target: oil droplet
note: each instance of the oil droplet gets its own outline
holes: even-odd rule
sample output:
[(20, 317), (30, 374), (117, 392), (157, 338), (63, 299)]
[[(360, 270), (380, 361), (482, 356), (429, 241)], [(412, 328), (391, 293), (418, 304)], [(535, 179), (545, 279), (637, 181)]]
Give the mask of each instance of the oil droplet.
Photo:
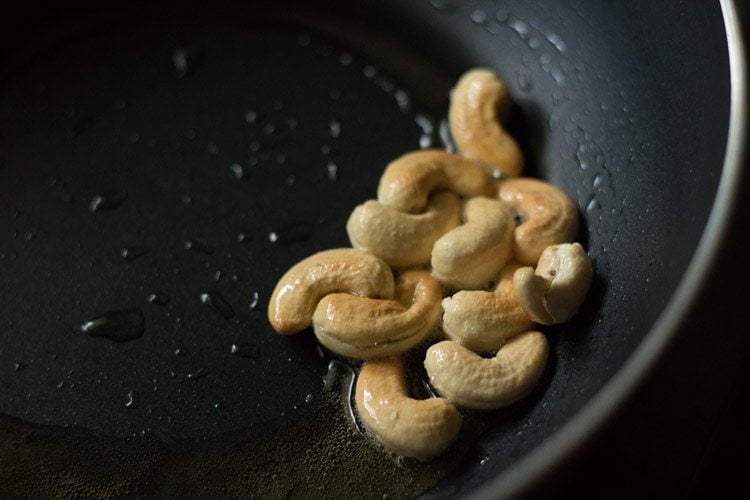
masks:
[(258, 346), (254, 344), (248, 343), (241, 344), (232, 344), (230, 350), (231, 354), (240, 357), (252, 359), (258, 359), (260, 354), (260, 350)]
[(329, 179), (333, 181), (337, 180), (337, 167), (336, 163), (330, 161), (327, 165), (327, 174)]
[(120, 249), (120, 256), (126, 261), (130, 262), (145, 254), (147, 250), (129, 247)]
[(178, 46), (173, 49), (172, 54), (172, 61), (177, 79), (178, 78), (183, 78), (192, 72), (200, 59), (200, 52), (197, 46), (193, 45), (186, 46)]
[(352, 55), (346, 52), (340, 54), (339, 59), (340, 64), (347, 66), (351, 64), (353, 60), (353, 59)]
[(153, 293), (148, 295), (147, 299), (149, 303), (157, 305), (164, 306), (168, 304), (170, 300), (170, 296), (164, 293)]
[(270, 232), (268, 236), (270, 242), (274, 244), (289, 245), (298, 242), (308, 241), (312, 237), (313, 231), (313, 226), (307, 222), (296, 222), (283, 227), (275, 231)]
[(471, 19), (475, 24), (482, 25), (486, 24), (487, 20), (487, 14), (482, 10), (477, 9), (473, 11), (471, 15)]
[(231, 170), (234, 177), (239, 180), (243, 179), (245, 176), (245, 174), (243, 166), (238, 163), (234, 163), (230, 166), (230, 170)]
[(287, 125), (290, 130), (293, 130), (297, 128), (299, 124), (298, 119), (294, 117), (289, 117), (287, 120)]
[(245, 232), (241, 232), (239, 233), (238, 233), (236, 238), (238, 242), (242, 243), (246, 242), (250, 242), (252, 239), (252, 235), (249, 233)]
[(187, 240), (184, 245), (185, 249), (208, 255), (214, 254), (214, 250), (208, 245), (204, 242), (199, 241), (195, 240)]
[(219, 281), (220, 281), (222, 276), (222, 272), (219, 270), (217, 270), (214, 274), (214, 280), (218, 282)]
[(144, 317), (141, 309), (129, 309), (127, 310), (115, 311), (109, 312), (97, 318), (87, 321), (81, 325), (80, 330), (85, 333), (93, 337), (103, 337), (113, 341), (120, 342), (128, 341), (141, 337), (144, 331)]
[(230, 319), (234, 317), (234, 311), (230, 304), (216, 291), (208, 291), (200, 294), (200, 302), (205, 305), (213, 309), (226, 319)]
[(127, 393), (127, 400), (125, 404), (125, 407), (131, 409), (136, 407), (135, 400), (134, 391), (131, 391)]
[(91, 212), (96, 212), (116, 209), (125, 201), (126, 197), (125, 193), (113, 191), (109, 191), (102, 194), (96, 194), (91, 200), (88, 207)]
[(187, 376), (188, 379), (195, 380), (202, 378), (208, 375), (208, 371), (204, 368), (200, 367), (202, 368), (200, 368), (194, 372), (188, 373)]
[(567, 47), (565, 43), (561, 38), (561, 37), (553, 33), (551, 33), (546, 35), (547, 40), (555, 47), (558, 52), (562, 53), (566, 51)]
[(254, 310), (257, 308), (259, 301), (259, 294), (257, 291), (253, 291), (255, 292), (252, 292), (251, 299), (249, 305), (250, 310)]
[(527, 92), (531, 90), (532, 86), (531, 73), (527, 71), (523, 70), (519, 72), (517, 78), (518, 84), (522, 91)]
[(332, 138), (338, 138), (340, 135), (341, 130), (341, 126), (340, 122), (336, 120), (332, 120), (329, 124), (329, 128), (330, 134)]
[(27, 363), (26, 363), (19, 361), (14, 363), (14, 371), (18, 372), (28, 366)]
[(181, 348), (178, 348), (174, 350), (174, 355), (177, 357), (183, 357), (187, 355), (187, 351), (185, 349)]
[(311, 393), (310, 393), (306, 395), (304, 400), (306, 404), (307, 403), (312, 403), (314, 400), (314, 395)]
[(256, 111), (252, 110), (248, 110), (245, 114), (245, 121), (249, 124), (254, 124), (257, 120), (258, 115)]

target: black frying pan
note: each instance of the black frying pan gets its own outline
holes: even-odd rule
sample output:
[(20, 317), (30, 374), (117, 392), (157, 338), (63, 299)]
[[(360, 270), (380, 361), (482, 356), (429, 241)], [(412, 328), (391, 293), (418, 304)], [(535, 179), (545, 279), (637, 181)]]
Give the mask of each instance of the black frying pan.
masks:
[[(0, 87), (0, 299), (3, 306), (0, 342), (1, 490), (6, 494), (98, 496), (423, 496), (438, 498), (468, 495), (502, 496), (524, 491), (578, 449), (627, 397), (658, 360), (692, 306), (714, 260), (737, 194), (740, 155), (740, 99), (744, 99), (731, 2), (629, 3), (433, 2), (322, 2), (298, 4), (131, 6), (105, 11), (81, 5), (42, 13), (33, 9), (3, 18)], [(463, 436), (453, 452), (428, 465), (388, 458), (353, 426), (348, 414), (351, 367), (319, 349), (310, 331), (288, 339), (271, 332), (264, 313), (274, 282), (290, 265), (318, 250), (349, 245), (343, 226), (353, 206), (372, 196), (383, 168), (391, 159), (426, 144), (442, 147), (440, 128), (451, 86), (464, 69), (480, 65), (493, 67), (506, 79), (516, 103), (508, 126), (520, 141), (530, 163), (527, 172), (558, 184), (578, 203), (584, 223), (581, 238), (595, 263), (596, 280), (582, 312), (569, 324), (547, 329), (552, 349), (551, 365), (537, 391), (510, 409), (468, 416)], [(415, 383), (421, 376), (417, 359), (412, 369)]]

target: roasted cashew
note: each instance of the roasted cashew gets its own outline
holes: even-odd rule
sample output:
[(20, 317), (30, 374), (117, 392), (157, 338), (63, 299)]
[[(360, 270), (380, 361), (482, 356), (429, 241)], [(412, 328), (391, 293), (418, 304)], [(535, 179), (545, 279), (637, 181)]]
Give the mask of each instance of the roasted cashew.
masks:
[(512, 404), (530, 391), (543, 374), (548, 356), (548, 344), (545, 336), (539, 331), (527, 331), (511, 338), (500, 349), (494, 358), (486, 359), (455, 342), (447, 340), (433, 345), (427, 351), (424, 364), (433, 387), (444, 397), (458, 406), (473, 409), (495, 409)]
[(409, 397), (405, 381), (403, 362), (398, 357), (367, 361), (362, 367), (357, 380), (356, 389), (356, 407), (359, 415), (366, 428), (382, 443), (385, 448), (399, 455), (427, 461), (445, 452), (457, 438), (462, 422), (462, 417), (454, 405), (442, 398), (434, 398), (419, 400)]
[(580, 243), (553, 245), (544, 250), (535, 271), (532, 267), (519, 268), (515, 273), (513, 279), (520, 302), (535, 322), (548, 325), (566, 322), (578, 311), (593, 280), (593, 268), (590, 260)]
[(535, 265), (544, 249), (550, 245), (572, 242), (578, 230), (578, 214), (576, 206), (565, 192), (550, 184), (537, 179), (523, 178), (521, 179), (507, 179), (499, 183), (499, 197), (509, 205), (521, 223), (515, 228), (514, 253), (516, 260), (525, 265)]
[(449, 111), (449, 120), (452, 137), (460, 152), (467, 157), (481, 160), (498, 169), (505, 175), (514, 177), (520, 175), (523, 169), (523, 155), (516, 141), (503, 129), (500, 119), (507, 111), (510, 106), (510, 96), (506, 86), (495, 73), (488, 69), (479, 69), (469, 70), (460, 78), (452, 92)]
[(517, 263), (510, 263), (502, 269), (495, 291), (464, 290), (442, 300), (443, 311), (442, 328), (447, 338), (456, 342), (477, 353), (495, 352), (511, 337), (532, 328), (533, 322), (518, 300), (513, 283), (514, 272), (520, 267)]
[(514, 223), (512, 214), (508, 207), (500, 200), (482, 197), (476, 197), (468, 200), (465, 204), (463, 214), (464, 224), (448, 232), (436, 241), (432, 250), (431, 263), (433, 274), (442, 284), (453, 289), (467, 289), (483, 287), (498, 274), (501, 269), (512, 256)]
[(404, 268), (428, 266), (434, 243), (446, 232), (459, 225), (461, 213), (461, 203), (457, 196), (449, 192), (437, 192), (431, 196), (424, 212), (419, 214), (408, 214), (374, 200), (370, 200), (356, 207), (349, 218), (346, 227), (350, 241), (355, 248), (362, 248), (381, 258), (393, 268)]
[(329, 294), (339, 292), (345, 292), (364, 297), (391, 299), (394, 294), (394, 281), (392, 272), (384, 261), (363, 250), (346, 248), (341, 248), (319, 252), (301, 261), (288, 270), (278, 282), (270, 299), (268, 310), (269, 321), (275, 330), (283, 334), (294, 334), (310, 325), (314, 310), (320, 299)]
[(432, 191), (439, 189), (446, 189), (460, 196), (491, 196), (494, 189), (491, 177), (484, 169), (481, 163), (443, 150), (423, 150), (406, 154), (391, 162), (386, 168), (380, 180), (378, 188), (378, 201), (403, 212), (417, 213), (423, 210)]
[(396, 280), (395, 300), (383, 300), (359, 297), (349, 294), (332, 294), (322, 298), (315, 310), (312, 321), (316, 336), (322, 345), (341, 355), (357, 359), (369, 359), (400, 354), (419, 344), (435, 326), (439, 320), (442, 291), (440, 284), (425, 270), (411, 270), (400, 275)]

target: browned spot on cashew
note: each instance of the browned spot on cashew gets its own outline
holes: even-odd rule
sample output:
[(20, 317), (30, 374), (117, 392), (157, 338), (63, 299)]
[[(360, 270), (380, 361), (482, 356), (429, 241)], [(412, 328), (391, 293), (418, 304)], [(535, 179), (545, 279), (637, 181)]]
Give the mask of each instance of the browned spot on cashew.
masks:
[(535, 265), (545, 248), (551, 245), (573, 241), (578, 230), (578, 214), (576, 206), (566, 193), (554, 186), (541, 180), (525, 178), (503, 180), (499, 184), (499, 197), (510, 206), (520, 220), (520, 224), (515, 228), (514, 253), (516, 260), (525, 265)]
[(319, 252), (301, 261), (288, 270), (277, 283), (269, 303), (268, 314), (269, 321), (275, 330), (283, 334), (294, 334), (310, 325), (314, 310), (320, 299), (329, 294), (339, 292), (349, 293), (363, 297), (392, 299), (394, 292), (394, 280), (391, 270), (384, 261), (363, 250), (346, 248)]
[(396, 284), (395, 300), (383, 300), (359, 297), (348, 294), (330, 294), (321, 300), (315, 310), (312, 321), (317, 339), (327, 348), (343, 356), (358, 359), (369, 359), (397, 355), (410, 349), (423, 341), (429, 332), (435, 328), (440, 314), (441, 286), (424, 270), (411, 270), (399, 275)]
[(460, 152), (467, 157), (481, 160), (498, 169), (506, 176), (519, 176), (523, 169), (523, 155), (517, 143), (503, 128), (500, 120), (510, 107), (510, 96), (506, 86), (493, 71), (481, 68), (468, 71), (459, 80), (452, 92), (449, 113), (449, 119), (452, 136)]
[(437, 192), (431, 196), (424, 212), (419, 214), (404, 213), (374, 200), (370, 200), (356, 207), (349, 218), (346, 228), (352, 245), (356, 248), (362, 248), (385, 260), (391, 266), (399, 269), (425, 266), (429, 264), (432, 250), (435, 241), (448, 231), (454, 228), (460, 223), (461, 205), (459, 198), (450, 192)]
[(450, 191), (460, 196), (491, 196), (494, 189), (491, 177), (484, 169), (481, 163), (443, 150), (424, 150), (406, 154), (391, 162), (386, 168), (380, 180), (377, 197), (378, 201), (403, 212), (416, 213), (422, 211), (426, 204), (429, 196), (434, 190), (443, 189)]
[(437, 240), (432, 250), (431, 263), (434, 275), (443, 285), (453, 289), (467, 289), (483, 287), (492, 279), (496, 277), (500, 270), (512, 256), (512, 248), (514, 226), (512, 213), (502, 201), (483, 197), (470, 198), (465, 204), (463, 214), (464, 224), (448, 232)]
[(536, 269), (529, 267), (519, 269), (515, 272), (513, 280), (520, 302), (535, 322), (548, 325), (566, 322), (577, 312), (584, 299), (593, 279), (593, 269), (590, 260), (580, 243), (552, 245), (543, 252)]
[(416, 458), (423, 461), (429, 460), (445, 452), (458, 436), (462, 422), (462, 416), (452, 404), (443, 398), (432, 398), (424, 400), (417, 400), (409, 397), (405, 381), (404, 367), (400, 359), (396, 358), (367, 361), (362, 367), (357, 380), (356, 389), (356, 407), (359, 415), (366, 428), (382, 443), (385, 448), (401, 456)]
[(459, 292), (442, 300), (443, 314), (442, 327), (446, 337), (477, 353), (495, 352), (511, 337), (532, 328), (533, 322), (518, 300), (513, 284), (513, 274), (520, 266), (512, 262), (502, 270), (496, 288), (492, 291), (467, 290)]
[(548, 357), (548, 344), (544, 335), (537, 331), (527, 331), (511, 338), (497, 353), (494, 358), (483, 358), (455, 342), (447, 340), (435, 344), (428, 349), (424, 364), (432, 384), (439, 393), (458, 406), (473, 409), (494, 409), (510, 405), (528, 393), (542, 376)]

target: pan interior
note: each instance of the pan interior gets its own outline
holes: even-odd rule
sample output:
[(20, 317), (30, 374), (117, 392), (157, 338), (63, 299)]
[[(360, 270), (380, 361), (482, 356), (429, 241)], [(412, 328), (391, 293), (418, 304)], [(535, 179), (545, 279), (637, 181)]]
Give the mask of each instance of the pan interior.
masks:
[[(131, 493), (201, 486), (209, 493), (230, 485), (235, 493), (262, 484), (275, 492), (300, 493), (307, 487), (359, 486), (377, 494), (416, 495), (450, 474), (432, 491), (435, 496), (464, 494), (508, 467), (566, 422), (614, 374), (650, 328), (671, 295), (698, 242), (718, 183), (728, 115), (728, 77), (720, 13), (715, 5), (651, 7), (646, 1), (606, 9), (595, 2), (550, 6), (524, 2), (458, 4), (434, 2), (341, 5), (325, 17), (313, 8), (249, 7), (240, 12), (187, 10), (179, 16), (166, 13), (108, 13), (87, 23), (67, 19), (46, 38), (30, 37), (0, 71), (0, 298), (3, 305), (0, 342), (2, 432), (9, 438), (0, 460), (30, 465), (17, 468), (17, 486), (31, 484), (44, 457), (57, 457), (47, 488), (74, 467), (79, 487)], [(585, 308), (572, 323), (548, 330), (554, 358), (544, 382), (527, 400), (507, 410), (471, 418), (465, 442), (454, 455), (431, 466), (390, 461), (356, 431), (346, 417), (347, 368), (322, 354), (309, 331), (287, 339), (271, 332), (264, 311), (275, 281), (291, 264), (319, 250), (349, 245), (343, 227), (352, 207), (373, 196), (382, 168), (398, 155), (428, 144), (441, 147), (439, 130), (451, 84), (465, 68), (489, 65), (506, 78), (516, 103), (509, 126), (528, 153), (531, 172), (562, 186), (578, 204), (586, 227), (581, 236), (595, 262), (597, 278)], [(80, 325), (114, 311), (140, 311), (143, 335), (123, 343), (85, 334)], [(183, 481), (195, 469), (208, 470), (193, 481)], [(686, 65), (685, 44), (693, 47)], [(379, 469), (383, 475), (355, 473)]]

